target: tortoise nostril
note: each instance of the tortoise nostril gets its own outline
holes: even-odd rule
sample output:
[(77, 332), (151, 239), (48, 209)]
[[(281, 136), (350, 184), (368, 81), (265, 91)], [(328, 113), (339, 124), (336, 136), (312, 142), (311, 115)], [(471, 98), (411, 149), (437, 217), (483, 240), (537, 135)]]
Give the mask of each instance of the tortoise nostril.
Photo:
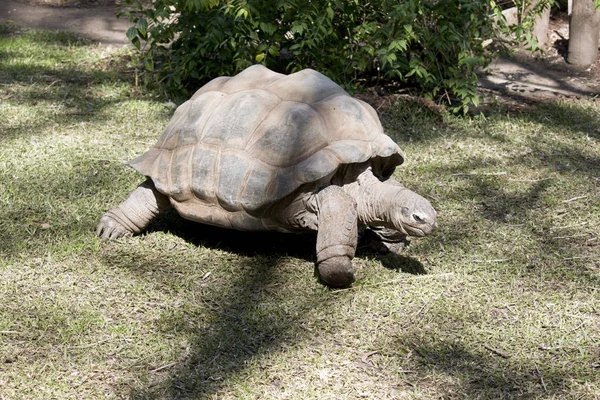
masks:
[(424, 222), (423, 218), (422, 218), (418, 215), (417, 214), (413, 214), (412, 216), (415, 221), (419, 223), (423, 223)]

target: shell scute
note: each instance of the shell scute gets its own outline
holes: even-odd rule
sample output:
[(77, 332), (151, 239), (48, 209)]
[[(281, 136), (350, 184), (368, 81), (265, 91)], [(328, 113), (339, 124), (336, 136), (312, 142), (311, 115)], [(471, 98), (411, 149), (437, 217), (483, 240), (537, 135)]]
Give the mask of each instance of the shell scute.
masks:
[(312, 105), (319, 113), (325, 122), (326, 120), (328, 136), (331, 141), (352, 139), (365, 141), (368, 140), (373, 140), (380, 134), (384, 132), (378, 118), (374, 118), (368, 109), (373, 109), (369, 106), (364, 108), (363, 104), (346, 94), (330, 97)]
[(327, 148), (327, 150), (333, 153), (337, 158), (339, 163), (360, 163), (366, 161), (369, 157), (373, 150), (369, 141), (349, 140), (341, 140), (331, 143)]
[(346, 93), (341, 87), (325, 76), (311, 69), (306, 69), (290, 75), (284, 76), (270, 84), (265, 88), (285, 100), (305, 103), (310, 104), (320, 101), (335, 94), (344, 94)]
[(163, 193), (171, 193), (170, 174), (172, 151), (168, 150), (158, 153), (152, 168), (150, 176), (152, 177), (156, 188)]
[(223, 92), (222, 87), (233, 77), (225, 76), (221, 76), (223, 77), (218, 77), (212, 80), (196, 91), (190, 100), (194, 100), (201, 95), (207, 92), (214, 91)]
[(185, 147), (180, 147), (174, 150), (171, 160), (170, 177), (171, 177), (170, 196), (177, 201), (185, 201), (190, 195), (190, 182), (189, 178), (190, 170), (190, 159), (193, 148), (189, 146), (183, 146)]
[(244, 149), (252, 134), (261, 122), (280, 101), (278, 97), (266, 91), (257, 89), (253, 89), (228, 95), (211, 114), (208, 121), (203, 127), (202, 137), (201, 139), (203, 143), (210, 143), (225, 148)]
[(326, 145), (325, 128), (320, 116), (311, 106), (301, 103), (284, 101), (270, 111), (258, 128), (254, 138), (248, 145), (246, 149), (248, 154), (254, 158), (263, 160), (273, 166), (284, 167), (296, 164), (300, 160), (307, 157)]
[(268, 183), (274, 181), (276, 173), (275, 168), (266, 164), (259, 162), (255, 162), (252, 167), (252, 169), (248, 175), (243, 191), (240, 196), (240, 201), (244, 210), (251, 211), (257, 211), (264, 205), (268, 203), (267, 190)]
[(268, 87), (270, 84), (286, 77), (285, 75), (274, 72), (261, 65), (255, 65), (247, 68), (226, 82), (223, 83), (220, 90), (226, 93), (233, 93), (255, 89), (259, 87), (264, 88)]
[(216, 201), (216, 185), (218, 177), (217, 168), (220, 161), (220, 151), (217, 147), (202, 145), (197, 145), (194, 150), (191, 162), (192, 167), (191, 176), (191, 190), (195, 197), (205, 202), (212, 203)]
[(157, 142), (157, 147), (171, 150), (181, 146), (194, 145), (198, 142), (201, 137), (201, 133), (206, 123), (220, 103), (226, 96), (224, 93), (210, 91), (187, 101), (177, 108), (174, 116), (167, 126), (164, 132)]
[(333, 152), (328, 149), (324, 149), (314, 154), (296, 165), (295, 168), (294, 178), (297, 182), (304, 183), (314, 182), (326, 176), (335, 171), (340, 164), (340, 161)]
[(174, 114), (165, 129), (163, 133), (158, 140), (155, 147), (170, 149), (176, 148), (178, 141), (178, 135), (180, 130), (179, 128), (182, 124), (186, 117), (187, 113), (193, 104), (193, 100), (188, 100), (182, 104), (176, 109)]
[(292, 165), (292, 167), (283, 168), (279, 169), (276, 178), (266, 186), (266, 197), (270, 202), (266, 204), (272, 203), (274, 199), (281, 199), (292, 192), (300, 186), (301, 182), (297, 181), (294, 175), (295, 169)]
[(238, 211), (242, 210), (240, 199), (240, 191), (242, 190), (244, 182), (251, 164), (251, 160), (243, 154), (236, 152), (224, 152), (221, 157), (219, 167), (219, 176), (217, 192), (218, 200), (222, 207), (229, 211)]

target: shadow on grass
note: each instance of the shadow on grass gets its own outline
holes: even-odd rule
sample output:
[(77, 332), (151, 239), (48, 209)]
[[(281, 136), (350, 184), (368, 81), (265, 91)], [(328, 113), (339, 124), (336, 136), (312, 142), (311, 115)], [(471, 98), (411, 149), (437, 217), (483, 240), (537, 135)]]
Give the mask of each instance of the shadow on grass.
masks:
[(288, 234), (273, 232), (247, 232), (221, 228), (194, 222), (182, 218), (174, 209), (170, 209), (157, 217), (146, 230), (146, 235), (158, 231), (169, 232), (196, 246), (201, 246), (212, 249), (218, 249), (228, 251), (245, 256), (270, 256), (275, 255), (296, 257), (308, 261), (315, 261), (316, 234)]
[[(440, 210), (440, 230), (447, 233), (447, 240), (440, 243), (445, 247), (457, 246), (456, 235), (471, 230), (481, 230), (480, 219), (497, 225), (503, 231), (513, 231), (515, 236), (521, 234), (531, 248), (528, 252), (553, 259), (554, 268), (544, 270), (544, 274), (550, 274), (557, 283), (564, 279), (575, 280), (586, 288), (599, 285), (598, 265), (595, 260), (581, 261), (581, 251), (596, 243), (582, 244), (585, 239), (593, 240), (597, 234), (589, 233), (588, 237), (577, 231), (573, 237), (562, 238), (553, 228), (551, 213), (557, 213), (564, 207), (564, 226), (587, 220), (581, 212), (593, 213), (594, 207), (569, 203), (569, 199), (581, 196), (589, 203), (598, 196), (593, 184), (588, 186), (588, 192), (579, 192), (580, 188), (570, 187), (570, 181), (597, 181), (600, 176), (600, 158), (597, 151), (600, 145), (600, 115), (592, 104), (579, 104), (567, 101), (555, 103), (535, 103), (526, 112), (513, 110), (500, 103), (498, 109), (489, 110), (485, 118), (437, 120), (424, 121), (422, 134), (412, 134), (411, 139), (424, 142), (431, 140), (444, 144), (434, 132), (442, 131), (450, 147), (440, 148), (441, 152), (462, 151), (451, 147), (454, 135), (458, 141), (466, 142), (465, 138), (483, 139), (489, 143), (488, 154), (475, 153), (470, 157), (462, 156), (458, 163), (440, 163), (423, 171), (443, 183), (445, 198), (458, 204), (467, 202), (474, 213), (451, 225), (444, 218), (444, 209)], [(490, 133), (485, 125), (492, 119), (515, 120), (535, 130), (526, 137), (515, 140), (494, 127)], [(405, 118), (416, 127), (415, 115), (432, 115), (430, 110), (422, 110), (415, 104), (399, 105)], [(523, 149), (511, 158), (493, 157), (492, 150), (499, 151), (509, 145)], [(539, 273), (537, 260), (518, 260), (531, 268), (531, 274)], [(535, 179), (519, 179), (523, 168), (533, 176), (538, 175)], [(475, 124), (477, 129), (460, 130), (462, 123)], [(512, 254), (504, 254), (496, 258), (511, 258)], [(556, 140), (556, 136), (565, 137), (564, 141)], [(539, 214), (541, 221), (533, 220)], [(580, 259), (578, 267), (574, 259)], [(483, 234), (481, 240), (487, 240)]]
[[(412, 100), (399, 100), (380, 115), (381, 120), (385, 130), (401, 147), (408, 142), (438, 142), (441, 133), (450, 140), (454, 136), (462, 138), (468, 137), (481, 138), (502, 142), (507, 139), (501, 134), (491, 134), (485, 129), (486, 119), (502, 118), (509, 119), (516, 119), (537, 124), (547, 129), (549, 134), (558, 129), (564, 129), (574, 133), (587, 136), (600, 142), (600, 115), (595, 107), (591, 106), (585, 107), (578, 106), (575, 102), (567, 100), (538, 102), (519, 98), (512, 98), (506, 95), (512, 102), (508, 104), (500, 103), (492, 103), (484, 108), (477, 109), (477, 115), (483, 115), (483, 119), (468, 118), (456, 124), (456, 118), (449, 118), (443, 113), (438, 110), (428, 108)], [(463, 128), (462, 123), (470, 125), (481, 125), (482, 129), (475, 130)], [(411, 154), (407, 153), (407, 160), (411, 160)], [(449, 149), (440, 148), (441, 153)]]
[[(567, 281), (585, 289), (600, 286), (600, 278), (597, 261), (591, 258), (587, 261), (582, 257), (582, 251), (591, 250), (595, 242), (583, 243), (587, 239), (593, 240), (597, 234), (581, 232), (570, 234), (563, 234), (554, 229), (552, 216), (557, 217), (560, 209), (554, 205), (546, 204), (551, 201), (563, 203), (575, 194), (565, 193), (561, 199), (547, 200), (557, 195), (548, 191), (557, 192), (561, 196), (558, 179), (552, 178), (544, 179), (521, 186), (519, 190), (511, 187), (505, 176), (472, 176), (466, 174), (457, 178), (467, 181), (465, 188), (452, 195), (455, 201), (463, 201), (467, 199), (475, 204), (469, 206), (474, 212), (471, 217), (465, 215), (459, 220), (440, 222), (440, 236), (431, 243), (449, 248), (457, 246), (457, 234), (470, 231), (481, 233), (467, 234), (470, 240), (460, 242), (468, 255), (471, 247), (475, 247), (485, 252), (485, 244), (494, 251), (485, 259), (476, 262), (492, 262), (497, 259), (512, 263), (536, 280), (542, 272), (548, 286), (552, 282), (559, 287)], [(563, 211), (565, 215), (564, 225), (573, 224), (576, 230), (578, 220), (586, 228), (586, 216), (579, 215), (581, 208), (589, 213), (594, 212), (585, 207), (569, 206), (565, 204)], [(517, 246), (523, 246), (522, 250), (511, 252), (502, 242), (502, 234), (508, 235), (507, 240)], [(600, 175), (600, 167), (590, 165), (590, 175)], [(489, 236), (484, 233), (491, 223), (493, 227)], [(585, 164), (585, 156), (579, 161)], [(572, 219), (568, 213), (574, 213)], [(469, 171), (468, 167), (463, 171)]]
[[(28, 123), (27, 118), (15, 128), (9, 125), (2, 127), (1, 137), (9, 139), (26, 135), (40, 135), (52, 131), (49, 127), (54, 123), (65, 125), (82, 122), (93, 122), (106, 118), (102, 114), (103, 109), (123, 101), (123, 97), (141, 95), (138, 88), (133, 88), (134, 70), (128, 64), (130, 55), (124, 54), (100, 60), (93, 64), (86, 55), (88, 50), (85, 46), (87, 42), (68, 32), (27, 31), (16, 35), (6, 33), (0, 37), (0, 84), (6, 87), (2, 94), (2, 101), (11, 104), (30, 107), (42, 106), (35, 112), (39, 114), (29, 126), (22, 126)], [(105, 89), (113, 93), (104, 93)], [(120, 92), (115, 96), (114, 91)]]
[[(592, 379), (595, 372), (592, 366), (573, 365), (569, 367), (554, 365), (550, 358), (540, 360), (538, 364), (534, 363), (524, 364), (513, 362), (511, 353), (495, 349), (482, 343), (481, 347), (466, 347), (460, 343), (432, 343), (431, 338), (427, 338), (428, 344), (419, 344), (414, 350), (416, 364), (427, 371), (436, 371), (453, 378), (448, 391), (459, 398), (503, 399), (529, 399), (540, 398), (541, 393), (550, 398), (559, 398), (573, 382), (574, 375), (579, 378), (587, 376)], [(415, 380), (418, 386), (421, 382), (425, 388), (428, 384), (426, 375)]]
[[(157, 321), (155, 329), (167, 335), (185, 336), (187, 340), (186, 353), (167, 374), (147, 377), (145, 385), (131, 390), (130, 397), (136, 399), (214, 398), (221, 389), (235, 381), (244, 377), (246, 368), (255, 363), (259, 363), (263, 356), (276, 351), (282, 351), (303, 340), (303, 334), (310, 332), (300, 329), (304, 320), (304, 314), (326, 306), (328, 300), (319, 295), (325, 291), (315, 283), (310, 287), (298, 286), (295, 281), (294, 274), (310, 273), (310, 269), (298, 268), (286, 264), (285, 260), (276, 255), (247, 257), (225, 257), (215, 266), (228, 272), (220, 274), (215, 272), (209, 280), (199, 279), (189, 284), (181, 294), (183, 300), (178, 312), (164, 312)], [(157, 266), (156, 254), (150, 256), (137, 248), (114, 245), (104, 263), (136, 273), (144, 280), (151, 279), (153, 283), (164, 290), (182, 290), (177, 277), (180, 273), (190, 273), (194, 267), (184, 263), (173, 265), (177, 261), (159, 260), (170, 267)]]
[[(316, 262), (316, 233), (309, 232), (305, 233), (247, 232), (221, 228), (186, 220), (179, 216), (175, 210), (171, 209), (161, 214), (153, 221), (144, 234), (150, 234), (157, 231), (169, 232), (197, 246), (228, 251), (245, 256), (271, 256), (280, 257), (289, 256), (312, 262)], [(374, 257), (387, 269), (413, 274), (426, 274), (425, 268), (418, 260), (399, 254), (382, 254), (370, 250), (368, 245), (359, 240), (356, 257)]]

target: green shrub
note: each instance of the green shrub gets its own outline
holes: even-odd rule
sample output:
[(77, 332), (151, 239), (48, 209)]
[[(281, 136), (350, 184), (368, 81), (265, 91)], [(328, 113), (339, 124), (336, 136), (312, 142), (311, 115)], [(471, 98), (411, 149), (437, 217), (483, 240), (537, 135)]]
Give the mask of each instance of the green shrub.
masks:
[(149, 6), (137, 0), (126, 0), (125, 13), (135, 25), (127, 33), (130, 40), (141, 50), (145, 68), (170, 88), (184, 93), (219, 75), (232, 75), (253, 64), (260, 63), (276, 71), (289, 73), (308, 67), (318, 70), (346, 87), (372, 82), (391, 81), (420, 87), (431, 98), (458, 98), (457, 109), (466, 110), (466, 105), (478, 102), (475, 89), (476, 69), (490, 64), (496, 44), (488, 46), (502, 32), (506, 33), (500, 9), (493, 0), (409, 0), (405, 1), (383, 0), (293, 0), (289, 1), (243, 0), (156, 0)]

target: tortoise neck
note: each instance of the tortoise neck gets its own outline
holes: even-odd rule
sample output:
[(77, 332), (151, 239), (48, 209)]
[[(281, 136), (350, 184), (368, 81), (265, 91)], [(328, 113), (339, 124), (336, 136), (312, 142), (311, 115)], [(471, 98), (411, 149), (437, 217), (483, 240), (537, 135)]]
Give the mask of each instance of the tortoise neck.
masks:
[(344, 185), (344, 190), (357, 201), (358, 220), (364, 225), (377, 226), (382, 226), (394, 229), (398, 229), (391, 223), (394, 219), (391, 213), (396, 209), (396, 200), (402, 191), (407, 190), (404, 186), (392, 179), (382, 182), (373, 174), (370, 168), (367, 168), (356, 177), (351, 183)]

